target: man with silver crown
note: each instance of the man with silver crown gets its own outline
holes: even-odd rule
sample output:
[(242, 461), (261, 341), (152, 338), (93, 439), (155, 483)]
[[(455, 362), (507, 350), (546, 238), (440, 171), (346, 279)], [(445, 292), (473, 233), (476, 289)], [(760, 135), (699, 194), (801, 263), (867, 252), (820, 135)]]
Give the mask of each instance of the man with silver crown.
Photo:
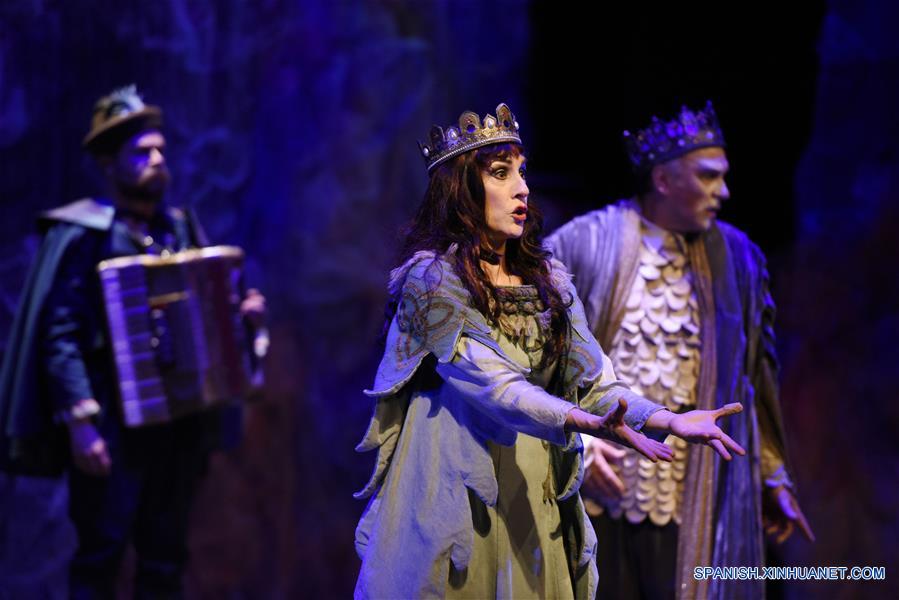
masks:
[(712, 580), (693, 577), (695, 566), (764, 566), (764, 528), (782, 543), (797, 526), (811, 541), (814, 537), (799, 507), (786, 455), (777, 386), (777, 365), (773, 327), (775, 308), (770, 295), (765, 257), (743, 232), (715, 218), (730, 193), (724, 177), (729, 169), (723, 136), (710, 101), (701, 111), (684, 108), (670, 121), (654, 118), (647, 128), (623, 137), (637, 180), (637, 196), (573, 219), (547, 238), (547, 244), (573, 275), (591, 330), (611, 359), (616, 373), (638, 393), (677, 413), (692, 409), (709, 409), (739, 401), (745, 409), (722, 426), (754, 459), (726, 462), (707, 451), (673, 438), (674, 463), (653, 463), (607, 441), (585, 437), (586, 476), (582, 491), (598, 537), (599, 598), (756, 598), (764, 596), (764, 581)]
[[(191, 212), (166, 206), (163, 198), (170, 181), (160, 107), (145, 105), (132, 85), (101, 98), (95, 105), (91, 127), (82, 145), (95, 158), (109, 186), (110, 199), (84, 199), (43, 213), (38, 221), (44, 239), (25, 284), (0, 373), (0, 494), (4, 509), (3, 547), (18, 546), (21, 552), (0, 554), (0, 586), (22, 597), (114, 597), (120, 562), (129, 543), (134, 545), (137, 557), (134, 589), (137, 597), (179, 598), (187, 556), (186, 541), (190, 504), (211, 450), (227, 443), (235, 411), (223, 408), (201, 411), (135, 428), (124, 425), (119, 402), (126, 377), (118, 360), (122, 345), (105, 319), (112, 311), (107, 290), (98, 276), (98, 264), (140, 256), (137, 262), (158, 260), (186, 249), (209, 245)], [(248, 328), (261, 328), (265, 311), (264, 297), (253, 289), (235, 301)], [(74, 542), (69, 518), (78, 537), (71, 565), (65, 564)], [(165, 334), (156, 329), (149, 344), (155, 349)], [(146, 382), (137, 374), (137, 386)], [(147, 318), (131, 313), (129, 319)]]

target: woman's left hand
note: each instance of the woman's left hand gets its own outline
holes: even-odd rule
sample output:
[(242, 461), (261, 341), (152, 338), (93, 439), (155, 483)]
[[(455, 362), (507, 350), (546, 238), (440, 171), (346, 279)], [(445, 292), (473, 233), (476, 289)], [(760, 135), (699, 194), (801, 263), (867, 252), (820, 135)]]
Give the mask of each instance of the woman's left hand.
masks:
[(738, 413), (742, 411), (742, 405), (738, 403), (732, 403), (714, 410), (695, 410), (684, 413), (672, 415), (668, 424), (668, 428), (671, 433), (691, 443), (704, 443), (712, 447), (725, 460), (731, 460), (730, 450), (739, 455), (745, 455), (746, 451), (736, 442), (719, 428), (716, 423), (717, 419)]

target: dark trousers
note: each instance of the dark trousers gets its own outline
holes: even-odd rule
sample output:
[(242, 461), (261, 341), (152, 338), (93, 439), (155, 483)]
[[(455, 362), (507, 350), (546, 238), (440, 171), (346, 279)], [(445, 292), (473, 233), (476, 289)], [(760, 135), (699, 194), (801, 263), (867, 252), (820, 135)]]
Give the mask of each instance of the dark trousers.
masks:
[(74, 600), (114, 598), (120, 565), (129, 542), (133, 542), (137, 558), (134, 588), (136, 598), (181, 598), (182, 577), (188, 556), (186, 542), (191, 504), (199, 481), (206, 468), (208, 453), (193, 419), (187, 418), (171, 424), (130, 430), (103, 428), (102, 432), (110, 448), (112, 471), (108, 477), (92, 477), (73, 468), (70, 478), (70, 515), (78, 532), (79, 546), (71, 565), (70, 576), (71, 596)]
[(626, 518), (613, 519), (605, 513), (596, 518), (591, 518), (598, 540), (598, 552), (597, 563), (599, 575), (597, 599), (642, 600), (673, 599), (675, 595), (675, 580), (678, 527), (673, 521), (662, 527), (657, 526), (647, 519), (638, 524), (629, 523)]

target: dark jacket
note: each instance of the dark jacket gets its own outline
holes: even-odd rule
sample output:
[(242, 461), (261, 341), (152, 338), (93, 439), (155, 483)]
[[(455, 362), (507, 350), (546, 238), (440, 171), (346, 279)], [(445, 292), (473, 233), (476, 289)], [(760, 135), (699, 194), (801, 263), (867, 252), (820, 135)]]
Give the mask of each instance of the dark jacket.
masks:
[[(0, 372), (0, 470), (49, 476), (61, 472), (68, 462), (67, 433), (56, 416), (84, 398), (95, 398), (102, 408), (97, 422), (102, 432), (120, 420), (115, 404), (114, 369), (108, 346), (101, 292), (96, 267), (99, 262), (112, 257), (138, 254), (145, 251), (123, 223), (115, 219), (115, 209), (108, 201), (85, 199), (43, 213), (38, 220), (43, 241), (25, 282)], [(190, 213), (179, 209), (167, 208), (150, 225), (150, 234), (178, 249), (207, 245), (207, 238)]]

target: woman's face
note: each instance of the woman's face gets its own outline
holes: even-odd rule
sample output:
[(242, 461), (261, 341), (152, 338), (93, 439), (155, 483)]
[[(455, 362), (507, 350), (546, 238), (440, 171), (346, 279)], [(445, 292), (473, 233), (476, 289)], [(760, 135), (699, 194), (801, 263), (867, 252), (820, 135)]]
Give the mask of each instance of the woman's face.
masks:
[(493, 159), (481, 173), (485, 194), (485, 217), (489, 236), (497, 248), (503, 246), (506, 240), (522, 237), (527, 216), (527, 207), (529, 191), (526, 182), (526, 157), (522, 155)]

